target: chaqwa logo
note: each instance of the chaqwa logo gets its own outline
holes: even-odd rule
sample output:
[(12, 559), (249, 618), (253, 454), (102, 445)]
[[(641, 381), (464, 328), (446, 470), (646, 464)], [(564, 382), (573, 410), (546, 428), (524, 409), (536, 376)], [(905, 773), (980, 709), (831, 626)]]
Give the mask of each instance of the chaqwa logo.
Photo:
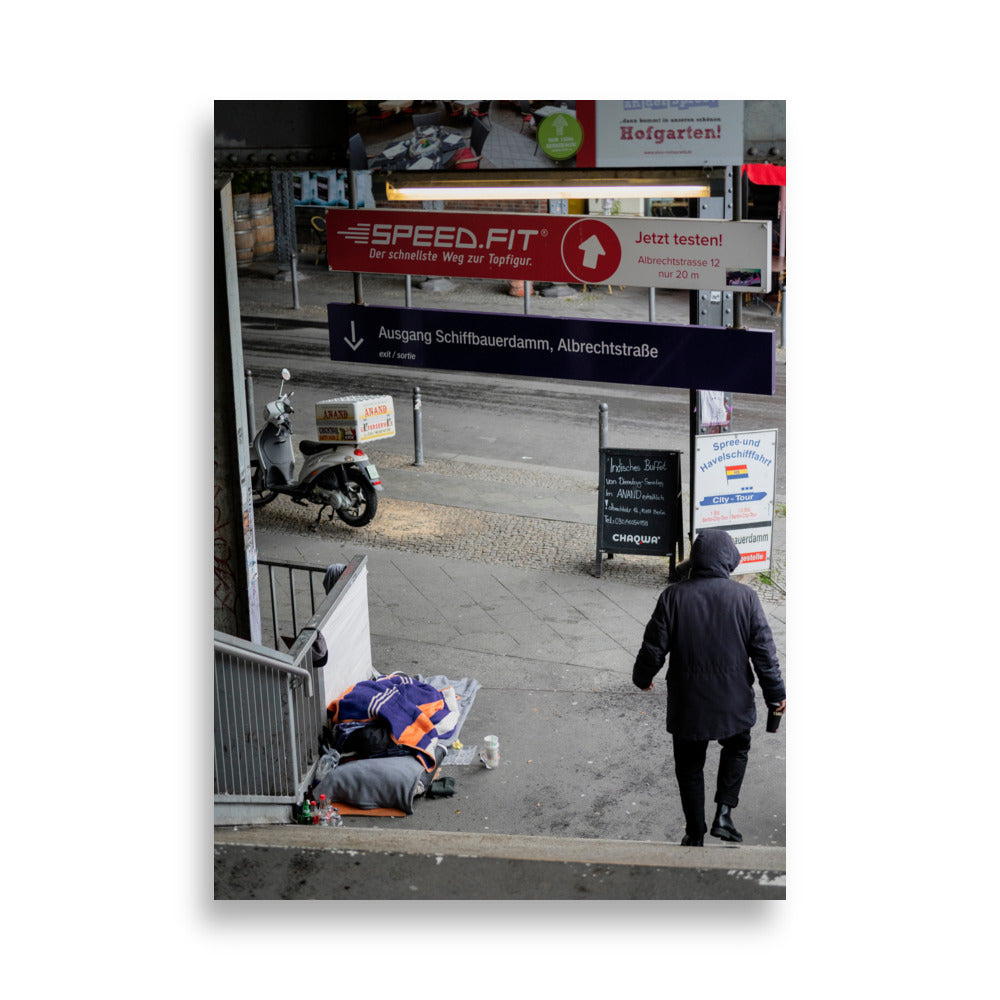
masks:
[(648, 544), (659, 544), (661, 540), (659, 536), (645, 536), (630, 534), (616, 534), (612, 536), (612, 541), (618, 543), (635, 544), (639, 545)]

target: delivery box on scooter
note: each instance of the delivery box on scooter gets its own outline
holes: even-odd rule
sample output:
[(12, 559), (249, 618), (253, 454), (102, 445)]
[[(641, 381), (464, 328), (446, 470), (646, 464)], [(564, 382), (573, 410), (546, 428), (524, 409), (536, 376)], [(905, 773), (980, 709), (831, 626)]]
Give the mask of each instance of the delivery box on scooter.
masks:
[(315, 407), (318, 440), (324, 442), (362, 443), (395, 436), (394, 409), (392, 396), (346, 396), (317, 402)]

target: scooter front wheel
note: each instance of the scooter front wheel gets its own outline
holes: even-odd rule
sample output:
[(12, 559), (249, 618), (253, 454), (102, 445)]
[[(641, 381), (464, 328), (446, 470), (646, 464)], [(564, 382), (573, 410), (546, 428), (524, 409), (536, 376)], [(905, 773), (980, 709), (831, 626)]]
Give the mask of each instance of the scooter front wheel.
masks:
[(355, 466), (346, 470), (349, 491), (354, 502), (351, 507), (337, 509), (336, 513), (340, 519), (350, 526), (359, 527), (368, 524), (374, 517), (377, 511), (378, 501), (376, 490), (364, 472)]

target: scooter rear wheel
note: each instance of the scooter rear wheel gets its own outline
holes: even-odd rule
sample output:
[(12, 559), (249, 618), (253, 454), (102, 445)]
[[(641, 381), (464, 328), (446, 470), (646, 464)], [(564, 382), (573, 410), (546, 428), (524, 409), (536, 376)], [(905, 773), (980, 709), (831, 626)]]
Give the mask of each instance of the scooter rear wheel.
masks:
[(338, 508), (336, 512), (339, 518), (347, 524), (353, 527), (359, 527), (368, 524), (374, 517), (377, 511), (378, 501), (376, 490), (364, 472), (355, 466), (346, 470), (350, 491), (355, 502), (351, 508)]
[(274, 500), (279, 494), (262, 486), (261, 479), (258, 466), (253, 465), (251, 476), (252, 500), (255, 509), (265, 506)]
[(262, 491), (253, 495), (253, 505), (255, 509), (265, 506), (274, 500), (279, 494), (269, 490), (262, 490)]

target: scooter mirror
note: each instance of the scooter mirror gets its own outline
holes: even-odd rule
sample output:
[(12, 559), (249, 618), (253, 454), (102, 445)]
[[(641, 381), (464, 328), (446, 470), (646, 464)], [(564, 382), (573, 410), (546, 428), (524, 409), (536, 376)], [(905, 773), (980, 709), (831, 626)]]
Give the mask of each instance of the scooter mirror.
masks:
[(281, 374), (282, 380), (287, 381), (291, 378), (290, 373), (287, 368), (283, 368)]

